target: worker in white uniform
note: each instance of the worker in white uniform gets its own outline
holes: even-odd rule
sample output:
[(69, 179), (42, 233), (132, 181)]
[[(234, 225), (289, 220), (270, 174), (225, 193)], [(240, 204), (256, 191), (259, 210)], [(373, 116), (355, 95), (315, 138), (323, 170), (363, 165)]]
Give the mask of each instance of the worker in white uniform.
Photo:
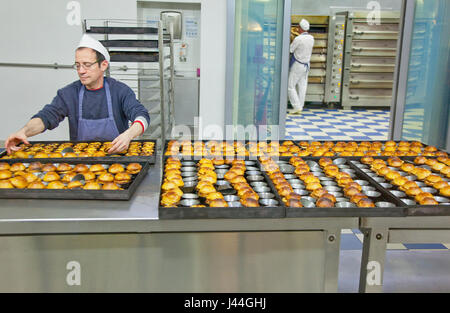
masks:
[(289, 113), (294, 114), (298, 114), (302, 112), (304, 105), (308, 80), (308, 75), (310, 68), (310, 61), (314, 44), (314, 39), (312, 35), (308, 34), (308, 32), (310, 25), (308, 21), (303, 18), (299, 24), (299, 35), (293, 40), (290, 46), (291, 60), (290, 64), (291, 64), (288, 83), (288, 94), (293, 110)]

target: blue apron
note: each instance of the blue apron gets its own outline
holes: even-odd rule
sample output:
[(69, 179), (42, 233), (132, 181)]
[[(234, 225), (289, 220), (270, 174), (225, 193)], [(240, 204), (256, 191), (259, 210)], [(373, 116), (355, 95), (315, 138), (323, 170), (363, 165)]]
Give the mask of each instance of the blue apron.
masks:
[[(309, 63), (305, 63), (298, 61), (295, 57), (293, 52), (291, 55), (291, 56), (289, 64), (289, 68), (291, 68), (294, 63), (297, 62), (305, 66), (307, 70), (308, 73), (309, 71), (310, 65)], [(309, 33), (305, 32), (300, 35), (308, 34)]]
[(85, 90), (85, 86), (83, 85), (79, 93), (79, 113), (78, 128), (77, 141), (111, 141), (116, 138), (119, 134), (114, 118), (113, 114), (111, 97), (109, 85), (105, 80), (105, 88), (107, 100), (108, 112), (108, 117), (103, 119), (97, 119), (93, 120), (87, 119), (83, 119), (83, 111), (82, 107), (83, 98)]

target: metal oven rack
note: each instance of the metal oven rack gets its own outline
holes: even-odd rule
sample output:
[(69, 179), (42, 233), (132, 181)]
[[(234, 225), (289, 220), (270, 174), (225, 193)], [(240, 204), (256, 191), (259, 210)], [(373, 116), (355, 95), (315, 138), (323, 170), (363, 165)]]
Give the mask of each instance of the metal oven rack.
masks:
[[(170, 136), (174, 123), (174, 63), (172, 34), (159, 23), (157, 27), (149, 27), (146, 21), (109, 19), (107, 20), (84, 20), (83, 29), (85, 33), (103, 35), (102, 43), (108, 50), (111, 56), (111, 64), (117, 63), (117, 66), (111, 66), (107, 73), (108, 76), (113, 76), (126, 83), (135, 90), (139, 100), (149, 111), (151, 121), (149, 127), (142, 137), (146, 139), (157, 139), (159, 148), (163, 145), (166, 137)], [(133, 69), (133, 64), (137, 65)]]
[(345, 15), (323, 16), (293, 15), (291, 18), (291, 41), (299, 34), (295, 31), (299, 22), (304, 18), (310, 22), (310, 29), (309, 33), (313, 36), (315, 40), (311, 59), (306, 96), (306, 101), (312, 102), (333, 103), (338, 103), (341, 101), (340, 92), (342, 77), (344, 38), (346, 19)]
[(342, 105), (345, 110), (355, 106), (380, 106), (387, 107), (391, 106), (393, 82), (395, 68), (400, 17), (399, 12), (390, 11), (380, 12), (380, 19), (377, 21), (368, 20), (368, 12), (348, 12), (345, 44), (344, 71), (342, 97)]

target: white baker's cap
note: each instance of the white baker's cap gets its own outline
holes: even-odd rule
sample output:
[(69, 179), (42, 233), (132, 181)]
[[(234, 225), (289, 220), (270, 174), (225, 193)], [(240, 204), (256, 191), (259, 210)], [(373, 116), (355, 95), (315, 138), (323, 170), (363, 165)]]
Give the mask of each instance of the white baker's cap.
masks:
[(97, 40), (86, 34), (84, 34), (80, 41), (80, 42), (77, 48), (85, 47), (90, 48), (102, 54), (109, 63), (110, 61), (110, 56), (106, 48)]
[(302, 19), (299, 24), (299, 25), (304, 31), (308, 31), (310, 27), (310, 25), (308, 21), (304, 19)]

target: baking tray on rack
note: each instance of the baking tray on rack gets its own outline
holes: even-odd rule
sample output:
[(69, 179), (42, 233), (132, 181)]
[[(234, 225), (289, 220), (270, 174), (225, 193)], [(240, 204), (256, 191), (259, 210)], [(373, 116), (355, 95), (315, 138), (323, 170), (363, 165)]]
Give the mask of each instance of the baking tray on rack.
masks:
[[(351, 162), (352, 167), (357, 168), (362, 172), (365, 177), (373, 183), (378, 185), (397, 199), (403, 202), (405, 207), (405, 216), (450, 216), (450, 198), (441, 196), (433, 193), (433, 195), (436, 199), (436, 196), (446, 199), (447, 202), (443, 202), (436, 205), (421, 205), (414, 201), (414, 198), (409, 196), (403, 191), (393, 184), (392, 184), (385, 178), (379, 175), (370, 169), (370, 166), (360, 163), (356, 160), (352, 160)], [(429, 188), (431, 187), (419, 180), (413, 175), (404, 175), (407, 176), (412, 176), (413, 180), (419, 183), (419, 188)], [(414, 164), (410, 158), (399, 158), (412, 164)], [(435, 172), (432, 173), (439, 175), (441, 173)]]
[[(139, 163), (142, 167), (139, 173), (131, 175), (131, 181), (127, 183), (120, 185), (123, 190), (97, 190), (71, 189), (29, 189), (25, 188), (21, 189), (16, 188), (12, 189), (4, 189), (0, 188), (0, 198), (7, 199), (48, 199), (71, 200), (129, 200), (132, 196), (148, 172), (150, 165), (148, 162), (132, 162), (119, 160), (111, 161), (101, 161), (97, 160), (93, 162), (86, 160), (80, 160), (72, 161), (64, 159), (64, 162), (62, 162), (58, 159), (54, 159), (50, 162), (42, 162), (39, 160), (43, 165), (48, 164), (52, 164), (56, 166), (62, 163), (67, 163), (72, 166), (76, 166), (78, 164), (85, 164), (89, 166), (95, 164), (103, 164), (106, 170), (111, 165), (117, 163), (122, 165), (125, 167), (131, 163)], [(28, 167), (30, 163), (17, 162), (17, 160), (7, 159), (9, 160), (0, 160), (0, 163), (7, 163), (10, 165), (17, 163), (21, 163)], [(39, 172), (41, 177), (45, 175), (45, 172)], [(58, 173), (62, 179), (63, 175), (64, 174)]]
[[(226, 167), (225, 165), (215, 166), (218, 182), (214, 184), (217, 191), (222, 193), (229, 207), (209, 207), (204, 198), (200, 197), (195, 189), (195, 178), (189, 177), (197, 177), (197, 172), (190, 168), (197, 168), (198, 160), (181, 160), (182, 166), (181, 171), (185, 185), (181, 188), (184, 196), (189, 198), (181, 200), (176, 207), (166, 207), (161, 205), (163, 192), (161, 183), (159, 202), (159, 219), (213, 219), (222, 218), (231, 219), (254, 218), (285, 218), (285, 207), (281, 204), (281, 200), (275, 192), (269, 186), (264, 176), (258, 177), (253, 173), (256, 169), (256, 161), (245, 161), (246, 165), (246, 171), (244, 176), (255, 192), (261, 183), (266, 184), (265, 191), (257, 194), (260, 196), (259, 202), (260, 206), (256, 207), (247, 207), (241, 204), (236, 190), (229, 184), (225, 183), (223, 177), (231, 166)], [(206, 205), (203, 207), (192, 207), (182, 201), (197, 200), (191, 203)], [(163, 170), (167, 160), (170, 156), (165, 156)], [(163, 171), (162, 183), (166, 175)], [(185, 184), (192, 179), (194, 183)], [(262, 205), (263, 202), (268, 205)]]
[[(342, 158), (330, 158), (343, 169), (348, 170), (352, 170), (351, 175), (354, 180), (362, 180), (361, 184), (366, 184), (362, 187), (370, 187), (371, 191), (377, 192), (376, 197), (370, 197), (374, 203), (385, 202), (392, 204), (392, 206), (384, 207), (371, 207), (367, 208), (354, 206), (350, 207), (317, 207), (315, 204), (308, 201), (311, 193), (301, 186), (303, 182), (293, 182), (300, 180), (293, 177), (292, 169), (284, 171), (280, 168), (285, 178), (289, 176), (288, 182), (293, 186), (298, 187), (293, 191), (300, 194), (302, 198), (303, 207), (286, 207), (286, 217), (290, 218), (311, 217), (400, 217), (405, 215), (405, 204), (384, 190), (378, 185), (371, 184), (361, 172), (352, 168), (348, 163), (349, 160)], [(313, 166), (314, 170), (311, 170), (320, 180), (325, 189), (330, 189), (330, 193), (336, 196), (336, 198), (343, 200), (336, 202), (336, 206), (340, 202), (350, 203), (350, 199), (344, 200), (345, 196), (342, 192), (342, 188), (339, 187), (334, 179), (325, 175), (317, 162), (318, 158), (310, 158), (304, 157), (303, 160)], [(279, 160), (276, 162), (280, 165), (288, 164), (287, 160)], [(272, 181), (268, 178), (273, 189), (278, 193)]]
[[(47, 163), (52, 162), (55, 160), (59, 161), (64, 160), (64, 162), (69, 161), (78, 161), (82, 160), (92, 162), (114, 161), (137, 162), (147, 162), (150, 164), (154, 164), (156, 161), (156, 148), (157, 150), (156, 140), (133, 140), (129, 143), (138, 142), (142, 143), (147, 142), (154, 142), (154, 150), (152, 155), (148, 156), (128, 156), (120, 155), (100, 157), (70, 157), (54, 158), (50, 157), (46, 158), (23, 158), (1, 159), (7, 155), (7, 150), (0, 152), (0, 162), (4, 160), (14, 160), (17, 162), (29, 162), (38, 161), (42, 163)], [(30, 144), (59, 144), (72, 143), (75, 145), (79, 143), (85, 143), (100, 142), (98, 141), (29, 141)]]
[[(245, 148), (249, 155), (245, 155), (237, 154), (235, 149), (233, 155), (226, 155), (222, 153), (216, 156), (220, 158), (241, 159), (252, 160), (257, 160), (258, 154), (250, 153), (249, 144), (254, 143), (258, 144), (264, 142), (268, 144), (272, 142), (271, 140), (265, 141), (253, 141), (245, 140), (247, 141), (225, 140), (183, 140), (167, 139), (165, 145), (163, 155), (165, 156), (169, 156), (167, 153), (168, 144), (172, 141), (185, 142), (189, 142), (192, 147), (195, 142), (201, 142), (205, 144), (209, 142), (214, 142), (220, 144), (225, 143), (232, 144), (236, 142), (244, 143)], [(169, 155), (172, 156), (185, 159), (197, 160), (205, 156), (183, 154), (180, 152), (177, 154), (173, 154)], [(295, 142), (291, 140), (280, 140), (275, 142), (277, 142), (281, 145), (288, 143), (292, 143), (291, 146), (299, 149)], [(208, 158), (214, 158), (215, 156), (211, 155), (207, 155)]]
[[(300, 143), (305, 142), (309, 143), (310, 144), (313, 142), (321, 142), (319, 143), (323, 144), (326, 142), (331, 142), (335, 145), (336, 143), (340, 142), (348, 144), (349, 143), (354, 142), (358, 144), (358, 146), (363, 142), (368, 142), (370, 143), (379, 142), (384, 145), (388, 142), (395, 142), (397, 145), (401, 142), (409, 142), (407, 143), (419, 142), (423, 147), (422, 152), (425, 148), (431, 146), (418, 141), (408, 141), (400, 140), (396, 141), (390, 140), (377, 140), (379, 141), (371, 140), (364, 140), (360, 141), (350, 140), (338, 140), (334, 141), (312, 140), (295, 140), (294, 143), (300, 147)], [(334, 154), (336, 155), (330, 156), (325, 156), (328, 157), (356, 157), (354, 156), (343, 156), (337, 153)], [(435, 153), (438, 152), (443, 154), (447, 154), (447, 152), (440, 150), (435, 147), (436, 149)], [(424, 153), (417, 153), (419, 154), (412, 156), (404, 156), (407, 157), (413, 157), (420, 156)], [(378, 155), (374, 157), (390, 157), (388, 156), (384, 156)], [(314, 157), (310, 155), (306, 156), (303, 157)], [(426, 157), (436, 157), (433, 155), (429, 156)], [(362, 157), (360, 156), (355, 156), (358, 157)]]

